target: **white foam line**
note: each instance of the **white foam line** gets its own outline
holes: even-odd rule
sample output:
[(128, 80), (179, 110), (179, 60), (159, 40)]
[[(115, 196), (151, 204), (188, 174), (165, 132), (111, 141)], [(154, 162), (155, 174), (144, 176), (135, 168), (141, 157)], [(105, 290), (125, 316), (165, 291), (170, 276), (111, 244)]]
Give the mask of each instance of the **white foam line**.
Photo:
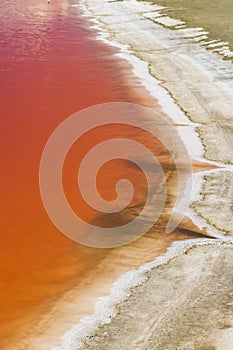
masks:
[(145, 273), (155, 268), (168, 263), (172, 259), (184, 253), (190, 249), (197, 246), (226, 244), (233, 245), (233, 240), (224, 238), (225, 239), (218, 239), (214, 240), (210, 239), (197, 239), (185, 241), (174, 242), (168, 249), (166, 253), (149, 263), (142, 265), (139, 269), (127, 272), (118, 279), (113, 285), (110, 294), (107, 296), (100, 298), (96, 304), (95, 311), (92, 315), (84, 318), (76, 325), (67, 332), (65, 334), (62, 338), (61, 346), (53, 347), (52, 350), (78, 350), (82, 345), (84, 340), (94, 335), (99, 326), (110, 323), (112, 318), (117, 314), (116, 306), (130, 296), (132, 288), (142, 284), (147, 278)]
[[(197, 125), (191, 125), (187, 128), (186, 126), (181, 126), (177, 127), (177, 130), (179, 134), (183, 141), (190, 158), (197, 160), (198, 159), (202, 159), (203, 162), (204, 154), (204, 149), (200, 139), (197, 135), (196, 129)], [(189, 141), (192, 140), (192, 142)]]

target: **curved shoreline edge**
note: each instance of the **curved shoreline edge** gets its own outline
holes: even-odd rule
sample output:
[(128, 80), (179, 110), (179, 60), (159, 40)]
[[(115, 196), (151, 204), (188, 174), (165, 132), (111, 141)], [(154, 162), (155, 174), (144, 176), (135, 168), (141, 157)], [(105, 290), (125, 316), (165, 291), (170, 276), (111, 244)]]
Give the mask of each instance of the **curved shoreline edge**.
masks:
[[(219, 177), (219, 172), (229, 174), (228, 188), (223, 186), (222, 190), (231, 191), (231, 175), (233, 168), (233, 164), (227, 164), (227, 155), (230, 160), (231, 149), (226, 141), (225, 132), (219, 133), (219, 141), (216, 140), (218, 121), (219, 115), (222, 122), (229, 126), (231, 113), (230, 108), (232, 98), (228, 86), (232, 69), (229, 63), (223, 61), (216, 55), (201, 48), (198, 43), (184, 41), (175, 31), (171, 31), (145, 17), (151, 13), (156, 15), (156, 11), (152, 10), (151, 4), (134, 1), (102, 1), (100, 6), (99, 0), (82, 0), (77, 6), (82, 7), (84, 14), (90, 18), (99, 32), (99, 38), (109, 45), (118, 47), (120, 51), (117, 55), (125, 59), (132, 64), (134, 74), (151, 95), (158, 101), (164, 113), (173, 120), (189, 152), (191, 158), (196, 161), (222, 168), (202, 171), (198, 170), (193, 174), (194, 182), (192, 201), (195, 207), (190, 209), (188, 215), (199, 228), (207, 227), (207, 231), (213, 236), (220, 238), (215, 240), (209, 239), (192, 240), (173, 243), (166, 253), (153, 261), (123, 275), (114, 282), (111, 292), (108, 296), (100, 298), (97, 302), (95, 312), (89, 316), (82, 318), (80, 322), (74, 326), (75, 322), (71, 315), (74, 311), (74, 304), (65, 296), (62, 301), (70, 312), (67, 322), (69, 329), (65, 334), (63, 328), (57, 327), (56, 332), (48, 334), (47, 343), (33, 340), (35, 349), (72, 350), (82, 347), (83, 341), (88, 342), (104, 324), (108, 327), (122, 302), (127, 300), (137, 287), (145, 284), (147, 280), (146, 274), (168, 264), (174, 258), (185, 255), (187, 251), (204, 246), (208, 251), (209, 245), (221, 250), (226, 245), (232, 248), (232, 239), (225, 237), (226, 228), (215, 225), (216, 215), (214, 210), (209, 218), (212, 188), (205, 188), (207, 182), (205, 176), (212, 176), (215, 184), (215, 176)], [(118, 5), (123, 7), (115, 12), (115, 19), (109, 18), (109, 10)], [(154, 27), (157, 33), (151, 43), (146, 33)], [(225, 146), (222, 154), (218, 154), (216, 158), (214, 152), (223, 140)], [(218, 200), (221, 209), (222, 201), (222, 191), (216, 191), (214, 198)], [(220, 96), (220, 101), (208, 100), (213, 91), (215, 98)], [(51, 344), (58, 343), (57, 339), (61, 334), (65, 335), (60, 340), (60, 345), (51, 347)], [(129, 32), (124, 27), (132, 20), (133, 25)], [(206, 206), (203, 200), (204, 194), (210, 197)], [(143, 52), (142, 48), (144, 44), (153, 45)], [(141, 33), (136, 30), (139, 23), (143, 25)], [(110, 25), (116, 25), (116, 31), (106, 28)], [(96, 349), (101, 350), (100, 346), (90, 345), (92, 350)], [(190, 49), (196, 56), (186, 56)], [(60, 313), (59, 319), (66, 317), (65, 313)], [(155, 53), (159, 59), (154, 61)], [(223, 212), (222, 222), (226, 219)], [(28, 348), (34, 348), (31, 342)], [(108, 350), (110, 344), (105, 342)], [(229, 197), (224, 204), (228, 205)], [(173, 65), (175, 69), (167, 69)], [(117, 38), (117, 33), (123, 37)], [(76, 295), (80, 292), (77, 288)], [(226, 73), (226, 79), (222, 79)], [(207, 90), (210, 96), (206, 95)], [(56, 318), (57, 314), (52, 316)]]
[[(133, 19), (138, 24), (138, 15), (156, 13), (156, 5), (144, 3), (132, 0), (128, 1), (112, 2), (110, 6), (123, 6), (122, 11), (114, 13), (118, 20), (114, 22), (114, 17), (109, 18), (109, 10), (105, 5), (111, 1), (106, 1), (98, 7), (98, 1), (88, 0), (83, 0), (82, 5), (85, 15), (91, 18), (94, 22), (94, 27), (100, 30), (99, 38), (108, 44), (117, 46), (120, 50), (119, 56), (124, 58), (132, 64), (133, 71), (153, 97), (157, 99), (165, 113), (177, 123), (180, 133), (192, 159), (210, 164), (221, 168), (208, 170), (194, 174), (196, 187), (193, 191), (193, 206), (190, 210), (189, 217), (201, 228), (206, 227), (213, 236), (222, 238), (214, 240), (204, 239), (173, 243), (165, 255), (161, 256), (151, 263), (141, 266), (138, 270), (127, 273), (115, 282), (110, 295), (102, 298), (97, 302), (94, 315), (86, 317), (77, 325), (70, 329), (62, 338), (62, 345), (52, 350), (67, 350), (88, 349), (91, 343), (91, 349), (101, 348), (92, 342), (92, 337), (103, 339), (100, 334), (96, 337), (98, 328), (110, 324), (116, 313), (117, 305), (130, 296), (133, 289), (146, 281), (145, 275), (148, 271), (167, 264), (170, 260), (187, 252), (199, 246), (215, 246), (221, 249), (225, 244), (232, 248), (232, 238), (224, 237), (226, 228), (215, 225), (215, 211), (209, 219), (207, 211), (201, 216), (200, 207), (204, 207), (205, 186), (209, 187), (207, 177), (211, 175), (216, 186), (215, 177), (219, 178), (219, 174), (224, 173), (231, 178), (233, 169), (230, 159), (232, 149), (231, 144), (227, 144), (225, 132), (219, 133), (219, 139), (213, 138), (221, 124), (229, 126), (231, 114), (230, 107), (233, 96), (231, 92), (233, 70), (229, 62), (223, 62), (221, 58), (199, 46), (198, 40), (195, 44), (195, 34), (192, 38), (192, 44), (191, 54), (195, 53), (197, 60), (184, 54), (189, 53), (190, 42), (186, 42), (175, 33), (165, 28), (153, 23), (161, 37), (155, 40), (157, 46), (145, 52), (139, 50), (142, 45), (142, 41), (138, 41), (138, 46), (135, 38), (127, 38), (123, 35), (117, 39), (117, 32), (110, 31), (109, 26), (116, 24), (119, 34), (125, 31), (120, 22), (126, 23), (130, 12), (128, 6), (132, 5), (131, 10), (139, 7)], [(166, 70), (167, 66), (162, 65), (162, 70), (158, 69), (162, 61), (153, 67), (153, 57), (151, 52), (155, 51), (163, 61), (171, 55), (171, 43), (175, 43), (175, 54), (168, 61), (169, 65), (175, 64), (176, 72), (168, 69), (169, 77)], [(214, 151), (223, 142), (224, 148), (222, 153), (215, 155)], [(180, 74), (185, 83), (176, 85), (179, 75), (184, 69), (185, 75)], [(215, 193), (215, 199), (217, 203), (221, 198), (221, 194)], [(205, 95), (206, 90), (210, 95), (210, 100)], [(226, 218), (223, 214), (221, 218), (223, 223)], [(227, 190), (231, 193), (233, 187)], [(191, 138), (193, 145), (189, 144)], [(196, 36), (200, 35), (199, 29)], [(194, 76), (197, 71), (199, 76)], [(203, 83), (204, 90), (200, 87)], [(195, 73), (191, 72), (194, 67)], [(191, 34), (189, 29), (189, 40)], [(207, 195), (211, 192), (209, 188)], [(128, 34), (133, 34), (132, 30)], [(123, 22), (120, 15), (124, 18)]]
[[(135, 291), (138, 286), (147, 284), (148, 272), (153, 272), (156, 268), (164, 266), (166, 267), (170, 261), (177, 257), (186, 255), (190, 251), (196, 248), (200, 247), (217, 246), (221, 248), (224, 247), (233, 247), (233, 241), (230, 239), (202, 239), (198, 239), (173, 243), (168, 249), (166, 253), (149, 263), (142, 265), (139, 269), (125, 273), (113, 285), (110, 293), (108, 296), (100, 298), (96, 304), (94, 313), (90, 316), (88, 316), (81, 320), (80, 323), (70, 329), (62, 338), (61, 346), (51, 349), (55, 350), (102, 349), (101, 342), (105, 336), (102, 337), (98, 332), (98, 329), (102, 334), (103, 332), (102, 326), (106, 326), (106, 330), (118, 312), (119, 305), (124, 304)], [(95, 338), (96, 336), (98, 341), (98, 346), (92, 342)], [(195, 267), (190, 267), (191, 270), (195, 271)], [(141, 313), (139, 308), (139, 316), (142, 317)], [(126, 346), (127, 339), (123, 345)], [(109, 346), (109, 339), (106, 345)], [(122, 317), (126, 317), (125, 313)]]

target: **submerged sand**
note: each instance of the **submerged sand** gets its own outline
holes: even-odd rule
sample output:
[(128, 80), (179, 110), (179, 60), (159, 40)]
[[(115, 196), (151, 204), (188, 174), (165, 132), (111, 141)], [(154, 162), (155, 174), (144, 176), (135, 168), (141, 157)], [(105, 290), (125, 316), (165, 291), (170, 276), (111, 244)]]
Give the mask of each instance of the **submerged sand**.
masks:
[(108, 324), (100, 325), (96, 332), (85, 339), (83, 345), (77, 349), (84, 350), (117, 350), (121, 349), (150, 350), (185, 350), (189, 349), (202, 350), (232, 350), (233, 346), (233, 287), (232, 283), (233, 253), (233, 243), (221, 243), (212, 245), (194, 246), (178, 256), (171, 259), (168, 263), (162, 264), (145, 273), (146, 281), (131, 290), (131, 295), (122, 303), (117, 305), (117, 313)]

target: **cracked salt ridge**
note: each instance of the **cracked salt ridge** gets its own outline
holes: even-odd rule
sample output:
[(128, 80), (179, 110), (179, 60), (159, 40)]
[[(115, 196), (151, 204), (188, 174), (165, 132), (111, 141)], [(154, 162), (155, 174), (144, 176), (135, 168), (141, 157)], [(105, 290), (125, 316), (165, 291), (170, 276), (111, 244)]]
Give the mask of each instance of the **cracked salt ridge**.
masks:
[[(207, 231), (211, 232), (214, 237), (222, 237), (225, 235), (232, 237), (233, 233), (232, 224), (232, 202), (233, 178), (232, 174), (233, 170), (226, 169), (222, 168), (204, 172), (199, 184), (199, 196), (194, 197), (195, 201), (192, 202), (193, 206), (190, 210), (193, 214), (194, 218), (193, 222), (195, 223), (195, 216), (199, 222), (197, 223), (203, 222), (203, 226), (207, 227)], [(216, 187), (216, 183), (221, 183), (222, 180), (222, 184), (220, 187)], [(212, 224), (210, 225), (206, 224), (205, 219)]]
[(215, 46), (210, 43), (210, 44), (206, 41), (209, 37), (208, 36), (209, 32), (206, 31), (202, 28), (186, 28), (185, 22), (178, 19), (171, 18), (162, 14), (163, 9), (164, 10), (168, 8), (164, 7), (160, 7), (160, 8), (156, 6), (155, 11), (145, 15), (145, 17), (152, 20), (156, 23), (160, 24), (167, 28), (175, 29), (180, 31), (182, 36), (187, 38), (194, 42), (203, 41), (203, 45), (214, 52), (216, 52), (225, 58), (233, 58), (233, 52), (230, 50), (228, 42), (221, 42), (220, 40), (216, 40), (217, 42), (216, 46), (222, 47), (218, 50), (214, 50)]
[(193, 247), (207, 245), (219, 245), (226, 244), (233, 245), (233, 239), (218, 239), (213, 241), (212, 239), (198, 239), (180, 242), (174, 242), (164, 255), (161, 256), (149, 263), (144, 264), (138, 269), (134, 271), (130, 271), (121, 276), (113, 285), (110, 293), (108, 296), (100, 298), (96, 304), (95, 311), (91, 316), (88, 316), (83, 319), (76, 325), (69, 330), (62, 338), (62, 344), (58, 347), (53, 347), (52, 350), (78, 350), (83, 345), (83, 341), (87, 338), (93, 336), (95, 332), (100, 325), (111, 323), (111, 318), (115, 316), (117, 311), (116, 309), (117, 305), (129, 297), (131, 293), (131, 289), (141, 284), (147, 280), (145, 273), (159, 266), (167, 264), (172, 259), (186, 252)]
[[(192, 191), (190, 199), (190, 205), (195, 201), (201, 201), (203, 196), (203, 189), (206, 183), (205, 176), (211, 175), (217, 173), (233, 172), (233, 167), (229, 168), (213, 169), (204, 171), (197, 173), (192, 174), (192, 180), (187, 181), (187, 186), (192, 186)], [(186, 214), (199, 229), (201, 230), (205, 229), (207, 234), (211, 237), (219, 238), (219, 239), (223, 238), (226, 232), (222, 230), (216, 228), (212, 225), (207, 223), (205, 219), (198, 215), (194, 209), (189, 205), (188, 211)], [(183, 206), (178, 203), (176, 210), (181, 213)], [(192, 183), (190, 185), (189, 181)], [(181, 211), (179, 208), (180, 205)]]

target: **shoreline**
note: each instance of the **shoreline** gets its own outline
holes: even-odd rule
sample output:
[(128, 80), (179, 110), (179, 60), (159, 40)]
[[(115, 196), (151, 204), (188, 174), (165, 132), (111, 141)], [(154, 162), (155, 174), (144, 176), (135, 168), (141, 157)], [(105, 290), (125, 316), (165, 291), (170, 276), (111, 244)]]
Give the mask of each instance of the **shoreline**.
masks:
[[(108, 257), (104, 257), (98, 265), (84, 277), (81, 283), (77, 282), (68, 290), (57, 297), (44, 303), (43, 306), (38, 306), (39, 310), (20, 322), (17, 326), (17, 332), (8, 345), (4, 346), (4, 349), (9, 350), (25, 349), (32, 350), (39, 350), (51, 348), (59, 343), (61, 335), (87, 315), (91, 315), (94, 311), (94, 307), (95, 303), (98, 298), (108, 294), (112, 285), (119, 276), (132, 269), (136, 269), (146, 261), (154, 260), (155, 257), (164, 253), (171, 243), (177, 240), (190, 239), (190, 233), (180, 232), (177, 237), (177, 232), (169, 236), (164, 236), (160, 229), (159, 231), (142, 238), (138, 243), (133, 243), (132, 248), (128, 249), (123, 247), (112, 254)], [(145, 105), (153, 105), (155, 109), (159, 108), (156, 101), (150, 96), (145, 88), (132, 73), (132, 68), (127, 60), (120, 58), (117, 63), (122, 79), (126, 79), (126, 85), (130, 90), (132, 96), (135, 96), (135, 101), (140, 102)], [(194, 226), (189, 223), (186, 226), (192, 230)], [(78, 309), (78, 315), (75, 315), (74, 308)], [(91, 285), (90, 292), (85, 292)], [(121, 262), (119, 267), (119, 260)]]
[[(189, 37), (193, 29), (195, 39), (196, 28), (187, 28), (188, 35), (188, 41), (183, 37), (185, 29), (181, 28), (181, 34), (162, 26), (155, 22), (151, 22), (152, 18), (156, 20), (161, 7), (148, 2), (140, 2), (134, 0), (111, 3), (107, 0), (100, 7), (97, 0), (82, 0), (81, 6), (86, 16), (91, 18), (94, 23), (93, 27), (99, 29), (99, 39), (108, 44), (120, 48), (119, 56), (124, 58), (132, 65), (133, 73), (138, 77), (140, 82), (154, 99), (158, 101), (164, 116), (170, 119), (178, 130), (181, 137), (192, 160), (214, 167), (209, 171), (210, 175), (218, 167), (233, 172), (233, 163), (230, 156), (233, 146), (228, 141), (229, 136), (224, 134), (224, 129), (219, 136), (218, 144), (223, 145), (223, 151), (217, 158), (215, 155), (216, 145), (214, 141), (218, 125), (231, 119), (231, 106), (233, 102), (233, 82), (228, 78), (233, 77), (233, 67), (231, 63), (223, 61), (216, 53), (210, 52), (194, 41), (190, 47)], [(188, 216), (202, 230), (204, 226), (202, 219), (198, 220), (196, 213), (190, 209)], [(194, 175), (198, 182), (203, 184), (206, 170)], [(197, 189), (193, 188), (194, 196), (198, 197), (202, 185), (200, 184)], [(154, 29), (155, 33), (152, 40), (146, 34), (145, 29), (150, 34)], [(215, 231), (216, 237), (223, 236), (223, 232)], [(208, 233), (211, 234), (211, 226), (208, 225)], [(178, 82), (184, 80), (185, 92), (183, 85)], [(205, 93), (209, 91), (209, 101)], [(187, 105), (187, 97), (191, 98)], [(181, 69), (187, 69), (184, 74)], [(221, 147), (216, 147), (220, 153)], [(128, 28), (122, 28), (128, 24)], [(123, 22), (121, 26), (119, 19)], [(144, 35), (144, 46), (142, 39)]]
[[(98, 39), (108, 45), (117, 47), (121, 52), (114, 54), (129, 62), (132, 67), (132, 71), (142, 85), (147, 91), (158, 103), (164, 116), (177, 126), (183, 141), (192, 159), (212, 165), (228, 167), (233, 170), (233, 165), (216, 160), (210, 159), (204, 155), (206, 145), (198, 130), (204, 122), (204, 106), (193, 106), (191, 85), (196, 83), (196, 89), (200, 88), (200, 84), (204, 78), (217, 87), (220, 94), (223, 89), (226, 94), (218, 97), (225, 97), (225, 104), (228, 98), (233, 98), (231, 87), (233, 83), (230, 79), (233, 75), (233, 68), (231, 63), (224, 61), (216, 54), (208, 51), (195, 41), (192, 46), (180, 34), (151, 21), (146, 15), (153, 13), (156, 18), (159, 7), (149, 2), (140, 2), (133, 0), (113, 3), (107, 0), (100, 6), (96, 0), (83, 0), (76, 6), (83, 8), (84, 16), (89, 18), (94, 23), (92, 27), (98, 30)], [(186, 105), (185, 99), (177, 98), (175, 88), (167, 86), (170, 81), (178, 84), (183, 77), (188, 95), (190, 92), (190, 106)], [(129, 24), (124, 36), (121, 31), (121, 26), (116, 20), (122, 16), (124, 26), (130, 13), (135, 14), (134, 25)], [(209, 107), (205, 100), (209, 122), (211, 114), (208, 108), (213, 108), (213, 120), (217, 112), (223, 114), (230, 111), (229, 109), (219, 111), (216, 100), (215, 105)], [(145, 47), (140, 39), (145, 30), (155, 31), (152, 41), (147, 44), (148, 37), (145, 37)], [(187, 71), (184, 76), (176, 71), (182, 63)], [(149, 55), (153, 50), (158, 57), (158, 67), (154, 63), (153, 58), (157, 56)], [(141, 21), (147, 24), (140, 29), (139, 24), (141, 20), (141, 16), (145, 20)], [(167, 61), (163, 67), (161, 59)], [(174, 50), (175, 55), (168, 59)], [(197, 118), (197, 111), (202, 112)], [(192, 139), (192, 146), (189, 141), (191, 135)], [(176, 61), (176, 55), (180, 59)], [(226, 118), (230, 118), (228, 112)], [(139, 30), (135, 29), (138, 24)], [(170, 66), (175, 68), (166, 69)], [(199, 75), (194, 77), (195, 72)], [(195, 56), (192, 60), (191, 54)], [(158, 73), (154, 70), (158, 68)], [(190, 73), (192, 68), (194, 72)]]
[(232, 350), (233, 320), (232, 314), (229, 308), (232, 304), (232, 290), (231, 277), (233, 246), (233, 242), (199, 240), (199, 242), (190, 242), (183, 246), (183, 251), (180, 246), (173, 245), (164, 256), (160, 257), (150, 264), (144, 265), (138, 270), (135, 279), (130, 280), (130, 276), (124, 275), (121, 282), (125, 287), (122, 292), (123, 301), (116, 298), (117, 303), (113, 307), (114, 293), (118, 292), (113, 288), (108, 300), (100, 300), (96, 307), (95, 315), (85, 322), (88, 330), (85, 334), (80, 323), (74, 330), (73, 346), (65, 348), (64, 346), (58, 349), (87, 350), (107, 350), (111, 346), (111, 350), (127, 349), (144, 350), (149, 348), (159, 350), (166, 349), (170, 350), (177, 349), (202, 350), (206, 349), (221, 350)]
[[(96, 317), (98, 318), (98, 321), (95, 320), (95, 313), (92, 318), (94, 326), (94, 328), (89, 329), (90, 332), (85, 333), (83, 328), (81, 328), (85, 326), (85, 319), (83, 320), (83, 324), (79, 324), (64, 335), (64, 342), (62, 347), (58, 347), (57, 349), (64, 349), (65, 344), (70, 344), (66, 349), (76, 349), (80, 348), (77, 346), (78, 342), (78, 338), (81, 342), (79, 344), (82, 345), (82, 339), (87, 346), (90, 338), (91, 349), (95, 349), (96, 343), (98, 349), (102, 349), (100, 343), (93, 341), (92, 343), (92, 339), (99, 339), (102, 343), (106, 341), (106, 346), (111, 345), (107, 342), (108, 332), (110, 333), (110, 340), (114, 334), (111, 329), (111, 317), (105, 315), (106, 318), (104, 322), (104, 316), (99, 318), (98, 309), (97, 305)], [(198, 135), (195, 129), (199, 128), (201, 125), (200, 120), (196, 120), (194, 123), (188, 119), (184, 120), (182, 115), (182, 123), (179, 116), (183, 113), (178, 112), (179, 118), (174, 120), (178, 123), (187, 124), (192, 126), (192, 131), (195, 135), (197, 141), (194, 143), (199, 145), (197, 154), (189, 147), (191, 142), (187, 142), (188, 137), (183, 139), (191, 155), (194, 160), (203, 162), (210, 165), (221, 167), (220, 171), (232, 171), (232, 165), (225, 164), (225, 161), (214, 160), (204, 157), (204, 151), (206, 153), (206, 146), (204, 142), (202, 136), (202, 146), (200, 139), (200, 132)], [(98, 19), (94, 19), (98, 22), (97, 28), (101, 30), (100, 39), (107, 43), (111, 45), (112, 43), (121, 49), (121, 53), (117, 55), (126, 58), (133, 66), (133, 72), (141, 79), (144, 74), (146, 69), (148, 73), (148, 66), (145, 62), (141, 61), (142, 65), (145, 70), (135, 69), (138, 64), (138, 58), (140, 62), (140, 59), (137, 55), (133, 57), (132, 54), (132, 47), (131, 45), (128, 53), (127, 43), (122, 46), (122, 43), (120, 44), (115, 41), (108, 38), (108, 35), (112, 36), (112, 33), (106, 33), (104, 26), (106, 23), (106, 12), (104, 15), (104, 21), (102, 22), (101, 15), (97, 13), (96, 15)], [(213, 169), (209, 170), (206, 170), (201, 173), (195, 175), (199, 184), (194, 192), (193, 197), (193, 201), (199, 197), (203, 195), (203, 188), (206, 174), (218, 173), (219, 169)], [(208, 229), (211, 234), (212, 232), (214, 237), (223, 237), (219, 240), (215, 240), (212, 244), (217, 246), (219, 242), (226, 240), (227, 242), (227, 238), (224, 238), (224, 232), (214, 231), (212, 223), (210, 221)], [(196, 215), (195, 210), (193, 210), (189, 215), (193, 222), (201, 228), (207, 225), (207, 220), (200, 219), (200, 216)], [(143, 84), (143, 80), (139, 79), (142, 83), (151, 94), (151, 92), (148, 85)], [(87, 318), (86, 331), (91, 321), (91, 318)], [(113, 306), (118, 307), (120, 304), (120, 299), (118, 304), (116, 300)], [(159, 102), (160, 104), (163, 99), (156, 94), (156, 99), (160, 97)], [(185, 112), (184, 111), (183, 106), (179, 104), (181, 111)], [(128, 290), (128, 295), (126, 292), (126, 301), (130, 294)], [(103, 335), (103, 327), (107, 328), (106, 331)], [(81, 332), (82, 336), (80, 338), (76, 336)], [(205, 239), (201, 239), (202, 244), (205, 244)], [(126, 336), (126, 343), (124, 343), (124, 347), (129, 340)], [(196, 243), (193, 242), (193, 246), (191, 243), (191, 247), (195, 247)], [(157, 76), (154, 72), (152, 79)], [(108, 300), (109, 304), (111, 305), (111, 299)], [(135, 287), (132, 282), (131, 288)], [(185, 118), (188, 118), (186, 112), (185, 114)], [(157, 81), (158, 87), (161, 84)], [(82, 349), (90, 348), (85, 346)], [(89, 1), (83, 1), (83, 3), (87, 3)], [(97, 329), (101, 328), (100, 333)], [(175, 99), (177, 103), (180, 100)], [(140, 307), (139, 309), (139, 318), (140, 316)], [(74, 342), (72, 345), (72, 336)], [(136, 63), (134, 63), (135, 57), (136, 59)], [(170, 95), (174, 98), (174, 94)], [(100, 326), (105, 324), (106, 322), (106, 326)], [(232, 244), (232, 239), (230, 239), (231, 244)], [(150, 66), (150, 73), (152, 71)], [(177, 243), (181, 245), (182, 247), (182, 243)], [(140, 285), (140, 278), (138, 282)], [(121, 312), (119, 316), (121, 318)], [(105, 347), (103, 344), (103, 350)], [(165, 89), (168, 91), (170, 89)], [(109, 327), (107, 326), (109, 322)], [(224, 217), (221, 219), (224, 220)], [(182, 127), (179, 128), (182, 129)]]
[[(166, 101), (170, 101), (167, 108), (164, 112), (168, 111), (172, 112), (174, 107), (174, 110), (176, 110), (175, 116), (174, 123), (179, 124), (178, 128), (180, 128), (182, 136), (184, 134), (183, 130), (188, 129), (193, 131), (190, 131), (189, 136), (190, 138), (190, 133), (194, 136), (195, 132), (195, 128), (199, 127), (201, 125), (198, 123), (194, 123), (187, 119), (184, 118), (186, 118), (181, 109), (180, 110), (172, 100), (168, 93), (161, 87), (160, 88), (160, 83), (161, 82), (157, 81), (157, 86), (154, 92), (155, 93), (150, 95), (154, 97), (158, 94), (161, 95), (156, 97), (158, 98), (159, 96), (159, 100), (162, 104), (161, 100), (166, 106)], [(155, 78), (151, 77), (148, 71), (148, 67), (146, 63), (141, 62), (139, 57), (138, 59), (138, 57), (133, 58), (131, 54), (120, 52), (122, 53), (117, 54), (117, 56), (119, 56), (126, 60), (132, 64), (135, 58), (135, 64), (133, 64), (134, 69), (133, 70), (134, 74), (138, 77), (140, 78), (140, 77), (144, 76), (146, 70), (148, 73), (147, 79), (150, 76), (151, 78), (152, 79), (148, 86), (146, 86), (141, 82), (144, 87), (146, 87), (147, 91), (149, 86), (153, 86), (154, 81), (155, 83)], [(204, 148), (201, 145), (200, 139), (196, 136), (195, 146), (196, 145), (198, 145), (198, 152), (194, 151), (193, 149), (189, 149), (190, 155), (192, 155), (192, 158), (198, 161), (204, 162), (209, 165), (214, 165), (222, 166), (224, 165), (220, 162), (210, 161), (206, 160), (208, 159), (202, 158), (204, 152)], [(72, 333), (72, 327), (71, 330), (67, 332), (65, 336), (64, 337), (64, 342), (62, 346), (61, 344), (61, 347), (54, 346), (50, 349), (60, 349), (64, 350), (65, 349), (69, 350), (73, 349), (76, 350), (77, 348), (76, 344), (71, 344)], [(61, 308), (64, 306), (68, 306), (67, 312), (71, 311), (75, 304), (77, 307), (77, 300), (72, 302), (70, 301), (68, 296), (63, 296), (62, 298), (58, 300), (58, 304), (61, 304)], [(40, 349), (40, 350), (44, 348), (47, 349), (48, 344), (38, 343), (36, 346), (36, 342), (41, 340), (40, 337), (34, 339), (33, 343), (30, 343), (29, 347), (34, 350), (35, 349)], [(55, 333), (60, 335), (63, 333), (64, 329), (58, 327), (59, 322), (54, 326), (56, 327), (57, 324), (57, 329), (55, 329)], [(75, 300), (75, 294), (80, 293), (79, 288), (74, 288), (73, 293), (74, 291), (74, 295), (70, 295), (72, 300), (73, 296)], [(202, 188), (203, 184), (203, 181), (198, 189), (196, 187), (196, 195), (194, 192), (193, 198), (196, 198), (200, 188)], [(86, 328), (85, 321), (85, 317), (84, 319), (84, 323), (79, 326), (83, 329), (83, 337), (84, 337), (86, 333), (85, 334), (84, 328)], [(49, 335), (48, 333), (48, 338), (46, 338), (51, 340), (51, 343), (56, 340), (53, 337), (53, 332)], [(182, 244), (187, 244), (187, 246), (191, 243), (189, 242), (185, 243), (178, 243), (179, 247), (177, 248), (179, 252), (179, 250), (184, 245)], [(60, 319), (61, 318), (67, 314), (65, 313), (62, 317), (62, 311), (60, 310), (57, 315)], [(201, 221), (197, 219), (196, 224), (200, 224), (200, 229), (202, 229), (204, 224), (199, 222)], [(80, 332), (80, 328), (77, 328), (73, 329), (74, 333)], [(74, 319), (73, 320), (68, 322), (71, 326), (72, 322), (76, 323), (78, 321)], [(101, 287), (98, 292), (100, 297), (103, 290)], [(139, 270), (135, 270), (135, 271), (131, 273), (135, 273), (137, 275), (138, 271), (142, 271), (140, 267)], [(165, 255), (165, 257), (170, 254), (170, 252), (173, 248), (170, 249)], [(105, 284), (111, 286), (112, 282), (113, 281), (109, 281)], [(121, 301), (119, 299), (115, 299), (114, 304), (115, 306), (117, 302)], [(95, 301), (97, 296), (98, 295), (95, 294), (94, 293), (92, 297), (91, 295), (91, 299), (95, 296)], [(196, 176), (200, 178), (201, 181), (203, 179), (201, 178), (203, 174), (201, 175), (200, 174)], [(127, 296), (129, 292), (125, 290), (125, 294), (123, 295)], [(184, 137), (184, 141), (186, 145), (187, 143), (187, 136), (186, 139)], [(198, 244), (196, 240), (191, 244)], [(87, 324), (91, 320), (87, 318), (87, 320), (86, 318)], [(115, 44), (111, 42), (111, 41), (107, 43), (113, 45)], [(204, 243), (205, 239), (204, 238), (200, 240)], [(74, 334), (75, 342), (77, 341), (76, 336)], [(157, 259), (163, 259), (164, 255)], [(193, 219), (192, 215), (191, 213), (189, 217)], [(96, 284), (99, 284), (104, 281), (100, 281)], [(163, 91), (161, 94), (157, 92), (159, 91)], [(220, 241), (215, 240), (216, 244)], [(94, 320), (95, 328), (97, 325)], [(211, 170), (209, 172), (211, 173), (215, 170)], [(114, 281), (117, 276), (116, 275), (113, 279)], [(133, 283), (140, 283), (140, 279), (139, 281)], [(69, 291), (68, 294), (70, 293), (72, 294), (72, 291)], [(105, 292), (106, 294), (107, 290), (105, 287)], [(91, 310), (89, 310), (90, 314), (92, 314)], [(232, 169), (231, 165), (230, 167), (229, 165), (230, 170)], [(57, 316), (53, 315), (52, 315), (53, 318)], [(118, 284), (117, 283), (116, 281), (114, 285)], [(128, 60), (130, 56), (131, 60)], [(179, 254), (182, 254), (181, 250)], [(90, 317), (95, 317), (94, 315)], [(35, 347), (30, 347), (33, 345)], [(138, 67), (137, 69), (134, 67)], [(104, 312), (107, 310), (103, 310)], [(99, 322), (101, 321), (99, 318)], [(140, 62), (139, 61), (142, 63), (138, 64)], [(213, 244), (215, 244), (214, 241)], [(124, 270), (123, 268), (122, 271)], [(94, 302), (93, 305), (94, 307)], [(98, 310), (97, 313), (99, 312)], [(50, 319), (49, 322), (51, 321)], [(93, 328), (92, 331), (93, 333)]]

